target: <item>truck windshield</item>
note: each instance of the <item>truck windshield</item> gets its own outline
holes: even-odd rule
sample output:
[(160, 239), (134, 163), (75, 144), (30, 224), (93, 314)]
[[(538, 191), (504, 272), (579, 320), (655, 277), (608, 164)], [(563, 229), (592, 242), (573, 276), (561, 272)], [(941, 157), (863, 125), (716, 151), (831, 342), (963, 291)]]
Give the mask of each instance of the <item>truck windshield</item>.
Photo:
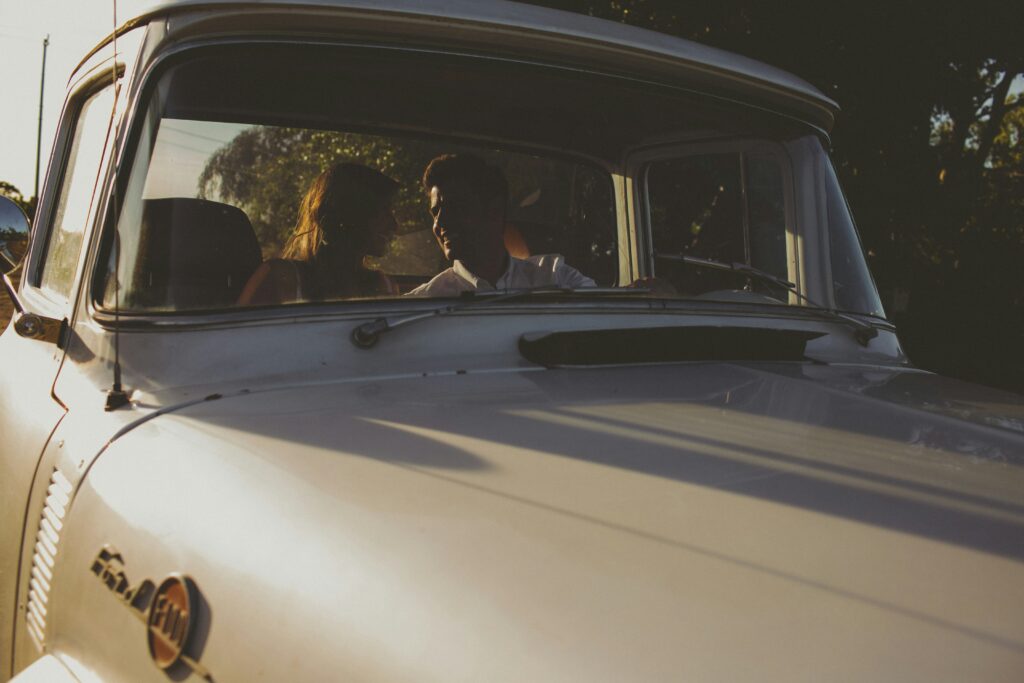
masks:
[[(702, 267), (700, 259), (742, 263), (792, 281), (799, 261), (793, 227), (791, 164), (779, 141), (807, 134), (805, 129), (685, 94), (625, 80), (547, 67), (460, 56), (359, 48), (266, 43), (192, 49), (151, 78), (146, 87), (148, 107), (133, 129), (134, 153), (116, 225), (117, 240), (108, 237), (94, 296), (99, 307), (123, 312), (169, 313), (405, 297), (446, 298), (465, 291), (550, 286), (568, 289), (636, 286), (647, 296), (711, 298), (745, 292), (774, 305), (798, 302), (768, 280)], [(699, 142), (675, 155), (631, 166), (630, 152), (666, 140)], [(626, 202), (631, 193), (645, 204), (635, 217)]]

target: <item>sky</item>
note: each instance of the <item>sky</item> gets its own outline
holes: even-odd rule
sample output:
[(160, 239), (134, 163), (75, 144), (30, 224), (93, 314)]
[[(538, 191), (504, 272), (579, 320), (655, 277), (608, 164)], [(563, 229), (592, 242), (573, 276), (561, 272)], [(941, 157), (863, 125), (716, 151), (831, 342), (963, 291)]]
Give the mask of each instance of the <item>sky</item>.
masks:
[[(3, 83), (4, 103), (0, 110), (0, 129), (3, 141), (0, 156), (0, 179), (16, 186), (26, 198), (33, 194), (43, 45), (44, 37), (50, 36), (47, 52), (43, 108), (40, 176), (44, 175), (69, 76), (82, 57), (110, 32), (114, 24), (114, 0), (0, 0), (0, 53), (4, 67)], [(154, 0), (117, 0), (118, 24), (156, 3)]]

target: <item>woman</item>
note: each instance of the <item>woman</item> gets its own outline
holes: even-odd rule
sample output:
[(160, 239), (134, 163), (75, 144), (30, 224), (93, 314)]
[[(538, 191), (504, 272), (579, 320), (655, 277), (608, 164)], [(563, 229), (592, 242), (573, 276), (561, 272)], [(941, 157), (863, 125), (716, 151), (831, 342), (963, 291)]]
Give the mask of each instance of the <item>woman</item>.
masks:
[(340, 163), (328, 168), (314, 180), (301, 202), (296, 228), (284, 247), (282, 259), (271, 259), (262, 264), (249, 279), (238, 300), (238, 305), (259, 305), (303, 301), (398, 295), (397, 287), (385, 274), (365, 267), (366, 256), (384, 256), (398, 227), (389, 206), (399, 186), (396, 182), (378, 171), (358, 164)]

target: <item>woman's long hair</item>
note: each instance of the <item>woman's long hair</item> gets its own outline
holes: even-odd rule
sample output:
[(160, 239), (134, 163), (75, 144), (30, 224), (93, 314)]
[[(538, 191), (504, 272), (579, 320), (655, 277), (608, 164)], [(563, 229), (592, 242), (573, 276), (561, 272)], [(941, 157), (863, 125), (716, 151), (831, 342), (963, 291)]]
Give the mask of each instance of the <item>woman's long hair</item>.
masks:
[(396, 182), (378, 171), (362, 165), (350, 163), (337, 163), (321, 173), (311, 184), (300, 204), (296, 226), (283, 249), (283, 258), (314, 263), (322, 247), (329, 244), (348, 250), (357, 249), (366, 242), (369, 221), (387, 206), (399, 187)]

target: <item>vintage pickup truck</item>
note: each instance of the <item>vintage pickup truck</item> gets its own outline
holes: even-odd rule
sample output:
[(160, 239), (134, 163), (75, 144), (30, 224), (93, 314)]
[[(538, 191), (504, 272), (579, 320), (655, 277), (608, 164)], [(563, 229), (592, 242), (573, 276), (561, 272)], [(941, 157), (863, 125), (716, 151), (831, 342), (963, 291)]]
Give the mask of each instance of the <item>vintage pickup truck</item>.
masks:
[[(803, 80), (761, 63), (653, 32), (517, 3), (462, 0), (189, 1), (166, 4), (129, 20), (85, 58), (72, 76), (34, 225), (5, 203), (0, 230), (6, 290), (17, 312), (0, 341), (0, 678), (18, 681), (633, 680), (736, 681), (1024, 681), (1024, 399), (922, 372), (909, 362), (879, 299), (827, 150), (837, 105)], [(306, 230), (321, 172), (340, 163), (390, 188), (385, 199), (350, 181), (340, 205), (348, 218)], [(493, 201), (422, 176), (429, 161), (447, 155), (482, 164), (459, 188), (505, 184)], [(494, 226), (501, 228), (497, 279), (449, 248)], [(294, 291), (252, 295), (268, 272), (293, 272)], [(439, 273), (460, 285), (455, 292), (421, 287)], [(452, 230), (452, 206), (475, 207), (460, 229)], [(324, 260), (329, 253), (350, 255), (348, 276)]]

